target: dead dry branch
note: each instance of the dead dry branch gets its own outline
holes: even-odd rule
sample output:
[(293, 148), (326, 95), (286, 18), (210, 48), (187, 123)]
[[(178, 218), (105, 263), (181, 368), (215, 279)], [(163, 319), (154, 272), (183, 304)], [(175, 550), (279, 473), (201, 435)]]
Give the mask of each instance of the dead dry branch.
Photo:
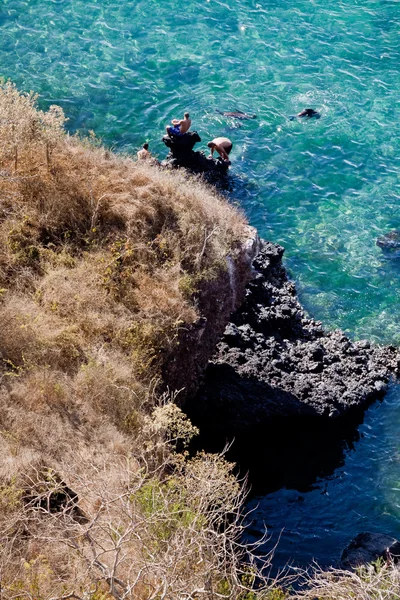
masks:
[[(263, 561), (253, 553), (258, 548), (250, 548), (241, 542), (243, 530), (243, 491), (232, 474), (232, 467), (220, 456), (202, 454), (193, 460), (176, 462), (174, 472), (170, 475), (171, 456), (162, 464), (152, 467), (149, 452), (138, 457), (128, 456), (97, 465), (86, 465), (84, 475), (67, 469), (62, 478), (50, 469), (38, 467), (3, 489), (3, 494), (15, 499), (0, 539), (3, 550), (0, 559), (3, 599), (16, 598), (22, 589), (25, 598), (59, 598), (69, 596), (83, 599), (100, 591), (116, 600), (139, 598), (144, 600), (190, 598), (238, 598), (256, 589), (261, 598), (273, 585), (262, 572), (270, 566), (270, 555)], [(159, 439), (158, 429), (153, 435)]]
[(316, 600), (347, 600), (351, 599), (358, 600), (398, 600), (400, 596), (400, 572), (397, 565), (389, 560), (379, 560), (374, 563), (360, 567), (353, 571), (334, 568), (324, 570), (317, 565), (305, 572), (302, 578), (303, 589), (292, 596), (294, 600)]

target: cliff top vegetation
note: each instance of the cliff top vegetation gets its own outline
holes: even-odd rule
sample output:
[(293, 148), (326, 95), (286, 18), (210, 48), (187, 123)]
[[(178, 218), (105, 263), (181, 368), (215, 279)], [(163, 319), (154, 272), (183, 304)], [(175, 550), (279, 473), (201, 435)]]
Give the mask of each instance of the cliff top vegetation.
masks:
[(241, 563), (245, 552), (240, 544), (242, 495), (231, 466), (218, 456), (200, 455), (192, 459), (173, 452), (178, 442), (181, 450), (196, 431), (167, 393), (162, 392), (162, 371), (178, 350), (181, 333), (199, 320), (201, 289), (227, 271), (226, 260), (243, 236), (247, 222), (239, 212), (199, 180), (109, 152), (95, 140), (81, 140), (64, 133), (65, 116), (58, 106), (44, 112), (38, 109), (36, 95), (21, 93), (9, 82), (0, 86), (0, 452), (0, 573), (2, 598), (161, 599), (216, 595), (226, 597), (244, 594), (255, 571)]
[(117, 600), (212, 599), (225, 598), (279, 600), (286, 598), (398, 598), (398, 570), (390, 564), (369, 567), (356, 573), (317, 570), (306, 577), (304, 589), (290, 594), (281, 590), (262, 568), (270, 565), (270, 556), (256, 559), (255, 549), (242, 544), (244, 491), (223, 456), (203, 454), (190, 458), (184, 449), (197, 431), (174, 402), (177, 392), (163, 390), (165, 366), (180, 356), (181, 335), (200, 320), (202, 290), (227, 271), (226, 258), (234, 253), (245, 232), (246, 222), (239, 212), (199, 180), (108, 152), (95, 138), (81, 140), (64, 133), (65, 116), (58, 106), (44, 112), (38, 109), (36, 95), (20, 93), (11, 82), (0, 85), (0, 451), (0, 590), (4, 600)]

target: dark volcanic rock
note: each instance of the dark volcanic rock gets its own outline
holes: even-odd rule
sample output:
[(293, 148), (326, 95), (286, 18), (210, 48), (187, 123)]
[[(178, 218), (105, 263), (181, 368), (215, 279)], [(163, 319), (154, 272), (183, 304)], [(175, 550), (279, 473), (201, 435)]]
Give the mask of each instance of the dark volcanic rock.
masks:
[(244, 303), (233, 316), (218, 346), (217, 351), (207, 369), (205, 383), (196, 399), (188, 407), (189, 414), (199, 424), (206, 422), (217, 430), (235, 434), (269, 421), (273, 418), (304, 417), (330, 421), (364, 408), (370, 403), (384, 394), (391, 375), (399, 375), (399, 353), (395, 348), (370, 345), (368, 341), (352, 342), (340, 330), (325, 332), (319, 322), (306, 317), (298, 301), (294, 284), (288, 278), (282, 263), (283, 248), (264, 241), (261, 251), (254, 262), (255, 277), (248, 286)]
[(400, 230), (394, 230), (383, 235), (377, 238), (376, 245), (381, 248), (388, 257), (397, 258), (400, 256)]
[(394, 538), (384, 534), (376, 533), (364, 532), (357, 535), (350, 543), (347, 548), (343, 551), (341, 559), (343, 567), (348, 568), (355, 568), (365, 564), (371, 563), (379, 558), (387, 559), (391, 559), (396, 563), (400, 557), (400, 542)]
[(396, 230), (388, 233), (379, 237), (376, 242), (377, 245), (382, 248), (389, 248), (387, 249), (396, 248), (396, 249), (400, 248), (400, 231)]
[(162, 166), (177, 168), (183, 167), (195, 173), (203, 173), (209, 176), (215, 175), (220, 176), (226, 174), (230, 163), (222, 160), (220, 158), (216, 159), (206, 157), (204, 153), (192, 150), (196, 143), (202, 140), (196, 131), (192, 131), (180, 136), (170, 136), (166, 135), (161, 139), (169, 149), (169, 153), (166, 158), (162, 163)]
[(179, 158), (184, 157), (190, 153), (193, 149), (196, 143), (200, 142), (201, 138), (195, 130), (179, 136), (172, 136), (166, 135), (161, 139), (170, 150), (170, 152), (174, 157)]

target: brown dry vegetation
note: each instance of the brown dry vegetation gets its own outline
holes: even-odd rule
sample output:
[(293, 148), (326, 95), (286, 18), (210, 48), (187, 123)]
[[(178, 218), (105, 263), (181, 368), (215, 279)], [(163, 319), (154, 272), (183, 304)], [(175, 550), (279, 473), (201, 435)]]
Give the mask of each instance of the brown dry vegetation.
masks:
[[(224, 457), (202, 454), (192, 459), (174, 452), (176, 441), (182, 449), (197, 431), (173, 402), (174, 395), (160, 395), (159, 383), (163, 364), (176, 351), (180, 331), (198, 319), (197, 290), (226, 270), (226, 258), (243, 235), (245, 223), (241, 215), (206, 186), (181, 172), (167, 173), (154, 166), (113, 155), (105, 149), (65, 135), (63, 111), (53, 106), (46, 114), (37, 109), (35, 96), (20, 94), (12, 84), (0, 85), (0, 596), (6, 600), (124, 600), (165, 600), (237, 598), (241, 600), (300, 598), (379, 600), (400, 598), (398, 568), (388, 563), (368, 567), (355, 573), (334, 570), (306, 573), (302, 591), (286, 593), (260, 571), (262, 560), (241, 544), (243, 492)], [(271, 560), (267, 555), (263, 565), (268, 568)]]
[(0, 585), (2, 598), (160, 599), (245, 596), (252, 586), (257, 567), (242, 563), (247, 552), (240, 544), (242, 494), (228, 464), (220, 457), (203, 455), (192, 460), (172, 452), (177, 439), (181, 448), (196, 431), (166, 395), (160, 398), (159, 381), (162, 365), (174, 353), (180, 331), (198, 319), (197, 290), (226, 269), (226, 258), (243, 235), (245, 221), (241, 215), (202, 183), (180, 172), (168, 173), (155, 166), (135, 162), (64, 134), (64, 113), (54, 106), (46, 114), (37, 109), (34, 95), (20, 94), (11, 83), (0, 87), (0, 456)]
[(196, 293), (204, 282), (216, 277), (226, 268), (226, 258), (243, 234), (244, 218), (209, 188), (182, 173), (169, 173), (150, 165), (115, 156), (107, 151), (67, 136), (63, 131), (64, 119), (61, 110), (53, 107), (46, 114), (36, 109), (34, 96), (19, 94), (11, 84), (5, 84), (0, 92), (0, 274), (2, 371), (18, 373), (36, 367), (51, 367), (73, 375), (99, 353), (110, 354), (112, 363), (128, 362), (133, 377), (146, 384), (159, 374), (160, 364), (174, 347), (179, 329), (197, 320)]

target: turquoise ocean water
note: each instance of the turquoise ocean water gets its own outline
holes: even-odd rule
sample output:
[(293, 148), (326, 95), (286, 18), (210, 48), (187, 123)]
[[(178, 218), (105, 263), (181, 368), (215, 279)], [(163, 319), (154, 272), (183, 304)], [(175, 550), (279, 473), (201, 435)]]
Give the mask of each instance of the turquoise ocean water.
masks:
[[(188, 110), (202, 139), (199, 150), (217, 134), (232, 138), (232, 195), (263, 236), (286, 247), (286, 265), (296, 282), (304, 307), (328, 327), (340, 327), (353, 338), (367, 338), (376, 342), (400, 344), (400, 259), (387, 258), (375, 244), (378, 235), (400, 227), (400, 119), (400, 2), (396, 0), (258, 0), (136, 0), (0, 0), (0, 76), (12, 79), (21, 89), (38, 91), (42, 108), (55, 103), (64, 107), (70, 132), (92, 130), (116, 151), (135, 152), (145, 140), (161, 159), (167, 152), (160, 139), (168, 122)], [(273, 502), (283, 508), (274, 528), (300, 520), (311, 533), (316, 516), (334, 508), (325, 499), (340, 498), (347, 476), (352, 478), (350, 487), (369, 506), (364, 529), (386, 528), (400, 535), (397, 519), (400, 503), (397, 435), (400, 392), (394, 387), (388, 400), (367, 416), (363, 440), (347, 456), (343, 478), (319, 483), (315, 491), (305, 495), (300, 514), (292, 501), (286, 515), (285, 494), (266, 498), (270, 515)], [(348, 535), (353, 522), (338, 522), (338, 515), (326, 518), (325, 535), (332, 531), (332, 549), (323, 554), (326, 561), (337, 555), (337, 529)], [(256, 120), (239, 122), (219, 115), (215, 109), (247, 111), (258, 115)], [(288, 117), (310, 105), (321, 113), (320, 119), (290, 121)], [(296, 553), (306, 557), (318, 555), (318, 541), (303, 550), (296, 542)], [(362, 451), (365, 446), (374, 455), (372, 464)], [(374, 485), (362, 470), (369, 465)], [(329, 490), (316, 500), (319, 485)], [(303, 521), (308, 508), (314, 521)]]

